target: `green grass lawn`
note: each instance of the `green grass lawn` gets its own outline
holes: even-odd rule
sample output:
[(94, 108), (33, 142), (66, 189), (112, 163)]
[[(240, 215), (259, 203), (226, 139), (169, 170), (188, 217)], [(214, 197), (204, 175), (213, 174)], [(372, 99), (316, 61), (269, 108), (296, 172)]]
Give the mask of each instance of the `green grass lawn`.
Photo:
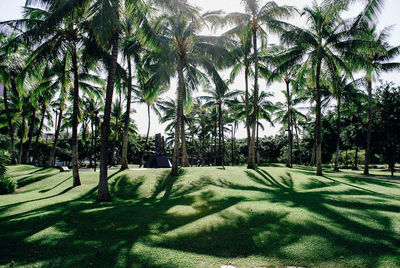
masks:
[[(21, 186), (15, 194), (0, 196), (0, 266), (10, 266), (14, 260), (16, 267), (217, 267), (231, 265), (238, 267), (285, 267), (290, 265), (308, 267), (400, 267), (400, 181), (358, 176), (359, 172), (342, 171), (338, 173), (326, 172), (326, 177), (315, 177), (313, 169), (297, 166), (291, 170), (279, 165), (270, 165), (252, 171), (243, 167), (209, 168), (186, 168), (178, 178), (168, 176), (168, 170), (154, 170), (110, 172), (110, 187), (113, 197), (113, 203), (95, 203), (98, 173), (81, 173), (82, 186), (71, 189), (72, 182), (71, 173), (61, 173), (54, 169), (44, 169), (27, 166), (9, 167), (9, 175)], [(374, 175), (385, 176), (389, 174), (375, 170)]]

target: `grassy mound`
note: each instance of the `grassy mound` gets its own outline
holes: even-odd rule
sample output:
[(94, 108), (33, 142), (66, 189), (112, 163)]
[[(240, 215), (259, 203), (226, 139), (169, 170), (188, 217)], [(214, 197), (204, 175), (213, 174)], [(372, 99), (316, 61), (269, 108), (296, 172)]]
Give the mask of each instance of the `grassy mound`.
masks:
[(363, 177), (355, 172), (326, 173), (326, 177), (315, 177), (312, 169), (298, 166), (291, 170), (275, 164), (250, 171), (243, 167), (209, 168), (185, 168), (179, 177), (170, 177), (167, 170), (111, 171), (109, 180), (114, 202), (105, 204), (94, 203), (99, 173), (81, 173), (82, 186), (72, 189), (72, 173), (61, 173), (55, 169), (43, 169), (26, 166), (9, 167), (8, 175), (17, 181), (19, 188), (15, 194), (0, 196), (0, 266), (10, 266), (14, 261), (16, 266), (63, 267), (218, 267), (229, 264), (238, 267), (278, 267), (285, 266), (326, 267), (400, 267), (400, 181), (385, 179), (381, 173), (379, 178)]

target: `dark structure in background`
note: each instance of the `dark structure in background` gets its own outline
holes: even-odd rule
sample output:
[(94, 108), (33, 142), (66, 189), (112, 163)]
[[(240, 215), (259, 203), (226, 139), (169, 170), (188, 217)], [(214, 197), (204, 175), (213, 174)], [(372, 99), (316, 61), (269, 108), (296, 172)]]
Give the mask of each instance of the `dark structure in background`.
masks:
[(164, 137), (160, 134), (156, 134), (155, 137), (155, 156), (150, 157), (146, 162), (145, 167), (148, 168), (171, 168), (172, 166), (170, 161), (165, 153), (165, 149), (164, 151), (165, 146)]

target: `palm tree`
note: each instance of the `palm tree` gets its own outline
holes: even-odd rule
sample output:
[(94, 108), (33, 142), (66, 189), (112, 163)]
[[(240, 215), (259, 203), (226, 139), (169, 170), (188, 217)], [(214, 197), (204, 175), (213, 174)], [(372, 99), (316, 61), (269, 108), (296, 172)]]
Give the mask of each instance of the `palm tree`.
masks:
[(218, 111), (218, 127), (219, 131), (218, 135), (219, 143), (218, 158), (217, 165), (224, 165), (224, 157), (225, 153), (224, 142), (224, 129), (223, 114), (224, 106), (228, 105), (239, 95), (240, 91), (236, 90), (230, 90), (227, 83), (223, 83), (225, 84), (220, 84), (210, 89), (206, 89), (205, 92), (209, 94), (209, 96), (205, 96), (199, 97), (205, 101), (204, 106), (209, 107), (216, 106)]
[(7, 119), (8, 128), (9, 134), (11, 141), (11, 163), (15, 164), (17, 161), (15, 145), (15, 127), (13, 123), (13, 119), (12, 114), (10, 110), (9, 103), (9, 98), (8, 93), (10, 88), (16, 90), (17, 85), (16, 80), (18, 75), (21, 71), (24, 63), (24, 59), (20, 51), (12, 49), (8, 46), (9, 42), (14, 39), (13, 35), (7, 38), (4, 34), (0, 34), (0, 42), (1, 46), (0, 51), (0, 82), (4, 85), (3, 94), (3, 98), (5, 111)]
[[(244, 101), (245, 105), (245, 123), (247, 134), (247, 146), (249, 149), (250, 145), (251, 134), (250, 127), (249, 96), (249, 77), (255, 75), (251, 68), (251, 60), (252, 36), (251, 27), (250, 23), (246, 24), (240, 23), (222, 35), (228, 38), (232, 38), (238, 40), (237, 49), (233, 50), (237, 53), (236, 58), (236, 64), (232, 68), (230, 76), (230, 82), (233, 83), (233, 82), (242, 69), (244, 69), (245, 87)], [(232, 13), (225, 16), (225, 21), (230, 22), (228, 21), (234, 20), (238, 13)]]
[(211, 20), (215, 20), (220, 13), (210, 12), (200, 15), (199, 10), (182, 1), (172, 0), (159, 1), (168, 9), (169, 14), (161, 17), (158, 23), (159, 31), (164, 47), (164, 52), (168, 57), (169, 66), (174, 66), (173, 74), (178, 73), (177, 106), (177, 117), (175, 129), (174, 151), (173, 155), (171, 175), (178, 176), (179, 154), (179, 142), (184, 128), (182, 127), (184, 92), (194, 89), (201, 80), (205, 80), (205, 76), (199, 69), (200, 66), (207, 71), (217, 83), (224, 83), (215, 70), (215, 66), (222, 65), (222, 61), (227, 52), (222, 46), (216, 43), (221, 40), (217, 38), (199, 36), (199, 33), (204, 25)]
[(357, 68), (365, 71), (365, 80), (367, 83), (368, 105), (368, 115), (367, 136), (365, 157), (364, 170), (365, 175), (369, 174), (370, 153), (371, 141), (371, 136), (373, 119), (372, 106), (372, 82), (374, 77), (378, 77), (383, 72), (387, 72), (400, 69), (400, 62), (392, 62), (400, 53), (400, 46), (392, 47), (387, 41), (389, 36), (390, 28), (385, 28), (379, 33), (374, 25), (372, 28), (367, 25), (362, 25), (363, 29), (361, 33), (361, 38), (374, 43), (374, 47), (369, 46), (359, 46), (357, 49), (358, 54), (356, 57)]
[[(128, 71), (126, 82), (127, 86), (127, 98), (123, 137), (121, 160), (121, 170), (128, 169), (128, 161), (127, 157), (128, 151), (128, 140), (131, 116), (132, 82), (133, 75), (132, 64), (132, 57), (134, 57), (137, 70), (141, 68), (139, 61), (140, 59), (140, 55), (143, 51), (143, 43), (145, 43), (149, 46), (159, 46), (158, 42), (143, 42), (143, 38), (140, 38), (140, 35), (150, 35), (151, 31), (152, 31), (145, 19), (145, 15), (141, 10), (137, 8), (137, 3), (128, 1), (126, 1), (124, 7), (121, 20), (122, 38), (122, 50), (127, 63)], [(143, 30), (137, 28), (137, 24), (138, 22), (136, 17), (139, 13), (141, 20), (145, 22), (142, 26)], [(144, 7), (143, 3), (140, 3), (142, 7)]]
[(257, 44), (259, 37), (264, 44), (266, 33), (262, 26), (266, 26), (269, 30), (274, 29), (278, 18), (282, 18), (288, 16), (293, 12), (293, 8), (288, 6), (278, 6), (275, 2), (271, 1), (267, 2), (265, 5), (261, 6), (258, 0), (243, 0), (245, 7), (247, 13), (232, 13), (228, 19), (232, 23), (236, 25), (241, 25), (245, 26), (242, 28), (250, 29), (252, 34), (252, 40), (254, 64), (254, 93), (253, 97), (254, 111), (252, 121), (252, 130), (249, 149), (248, 168), (252, 169), (256, 169), (255, 145), (256, 141), (256, 128), (258, 103), (259, 89), (258, 79), (259, 74), (258, 57), (258, 46)]
[(300, 77), (309, 71), (315, 87), (316, 117), (315, 131), (316, 141), (316, 174), (322, 176), (321, 137), (321, 71), (328, 73), (335, 84), (337, 83), (337, 70), (340, 69), (351, 75), (352, 72), (344, 60), (346, 54), (354, 43), (359, 43), (359, 40), (350, 39), (350, 32), (348, 28), (340, 19), (339, 14), (346, 7), (341, 2), (331, 5), (317, 5), (315, 2), (312, 8), (305, 8), (302, 15), (307, 17), (309, 27), (304, 29), (291, 25), (284, 25), (288, 28), (281, 37), (282, 43), (292, 46), (284, 52), (278, 57), (278, 61), (284, 62), (277, 68), (284, 70), (297, 64), (302, 65), (299, 71)]

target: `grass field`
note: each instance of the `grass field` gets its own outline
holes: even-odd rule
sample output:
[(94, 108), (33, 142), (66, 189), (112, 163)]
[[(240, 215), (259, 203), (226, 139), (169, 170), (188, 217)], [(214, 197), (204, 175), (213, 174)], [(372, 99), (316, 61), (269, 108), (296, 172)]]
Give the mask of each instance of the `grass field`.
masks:
[(154, 170), (111, 172), (109, 180), (114, 202), (99, 204), (94, 202), (98, 175), (90, 172), (81, 174), (82, 186), (71, 189), (72, 182), (71, 173), (61, 173), (54, 169), (43, 169), (26, 166), (9, 167), (7, 174), (17, 181), (20, 187), (15, 194), (0, 196), (0, 266), (33, 267), (217, 267), (231, 265), (238, 267), (282, 267), (291, 266), (314, 267), (400, 267), (400, 181), (383, 178), (389, 174), (376, 171), (380, 178), (364, 178), (357, 172), (346, 171), (337, 173), (327, 172), (325, 177), (315, 177), (313, 169), (297, 166), (290, 170), (279, 165), (269, 165), (253, 171), (243, 167), (209, 168), (185, 168), (179, 177), (170, 177), (167, 170)]

